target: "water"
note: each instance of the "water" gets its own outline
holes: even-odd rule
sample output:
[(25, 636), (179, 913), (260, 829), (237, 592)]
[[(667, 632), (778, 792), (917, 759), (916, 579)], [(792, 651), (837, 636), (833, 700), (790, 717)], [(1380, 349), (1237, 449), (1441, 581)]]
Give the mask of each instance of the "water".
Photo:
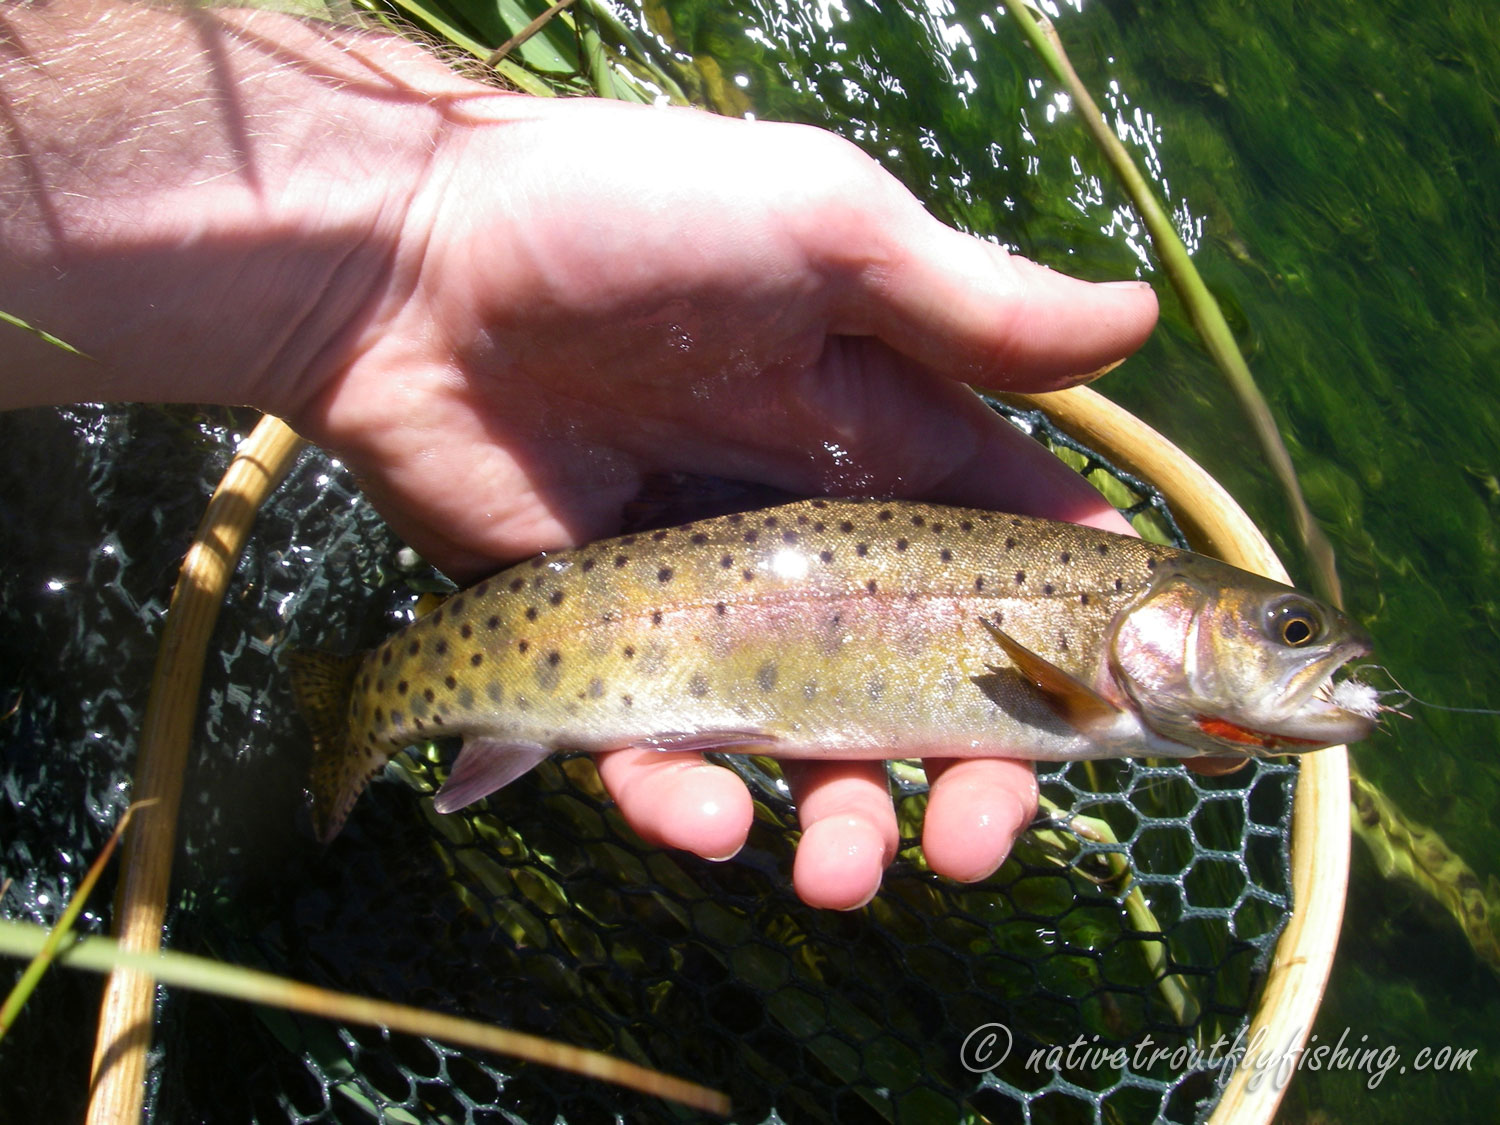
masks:
[[(1075, 64), (1158, 186), (1272, 403), (1314, 511), (1335, 542), (1349, 608), (1377, 637), (1380, 658), (1418, 696), (1458, 706), (1500, 702), (1500, 414), (1493, 376), (1500, 358), (1496, 292), (1488, 275), (1500, 257), (1499, 14), (1486, 0), (1435, 7), (1413, 1), (1240, 4), (1220, 0), (1149, 4), (1078, 0), (1052, 12)], [(1123, 199), (1068, 106), (998, 7), (969, 3), (712, 4), (693, 0), (650, 11), (682, 51), (714, 58), (757, 116), (824, 124), (865, 147), (944, 219), (1062, 269), (1095, 279), (1146, 276), (1163, 296), (1163, 324), (1147, 348), (1100, 387), (1183, 446), (1241, 498), (1298, 577), (1310, 575), (1278, 493), (1227, 391), (1200, 350)], [(1283, 1105), (1282, 1120), (1463, 1121), (1488, 1118), (1500, 1097), (1500, 979), (1434, 897), (1380, 874), (1371, 850), (1357, 841), (1342, 947), (1315, 1033), (1317, 1043), (1394, 1049), (1362, 1071), (1302, 1070)], [(1418, 710), (1354, 750), (1355, 765), (1414, 821), (1430, 828), (1473, 869), (1470, 902), (1500, 904), (1500, 881), (1486, 823), (1500, 803), (1497, 718)], [(1421, 1048), (1477, 1050), (1460, 1074), (1417, 1070)]]

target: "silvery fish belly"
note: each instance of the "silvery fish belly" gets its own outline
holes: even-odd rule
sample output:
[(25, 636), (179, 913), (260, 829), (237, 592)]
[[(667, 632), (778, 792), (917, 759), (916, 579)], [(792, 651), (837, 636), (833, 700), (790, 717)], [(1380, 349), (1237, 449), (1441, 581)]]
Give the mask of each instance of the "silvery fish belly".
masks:
[(748, 751), (783, 757), (855, 758), (1005, 756), (1035, 759), (1288, 753), (1351, 741), (1368, 734), (1374, 720), (1335, 705), (1333, 674), (1371, 648), (1364, 632), (1334, 609), (1290, 588), (1197, 555), (1094, 529), (1003, 514), (906, 502), (827, 499), (711, 519), (536, 557), (466, 590), (362, 658), (301, 657), (294, 668), (297, 695), (314, 731), (313, 795), (316, 830), (331, 839), (363, 786), (394, 752), (418, 740), (459, 735), (465, 744), (436, 806), (449, 812), (498, 788), (555, 750), (601, 751), (627, 747)]

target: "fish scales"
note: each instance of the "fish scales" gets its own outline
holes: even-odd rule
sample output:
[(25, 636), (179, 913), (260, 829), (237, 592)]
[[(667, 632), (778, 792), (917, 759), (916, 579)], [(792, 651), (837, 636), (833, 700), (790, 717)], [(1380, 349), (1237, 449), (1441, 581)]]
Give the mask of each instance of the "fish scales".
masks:
[[(357, 662), (325, 662), (298, 684), (299, 700), (314, 722), (314, 813), (324, 837), (332, 836), (368, 778), (397, 750), (422, 739), (460, 735), (466, 744), (452, 775), (450, 808), (493, 790), (550, 750), (600, 751), (630, 746), (748, 749), (789, 757), (1017, 756), (1035, 759), (1282, 752), (1347, 740), (1368, 730), (1330, 703), (1332, 672), (1370, 644), (1356, 625), (1298, 592), (1197, 555), (1076, 525), (909, 501), (813, 500), (619, 537), (530, 559), (456, 595)], [(343, 685), (337, 714), (326, 706)]]
[[(964, 513), (947, 520), (904, 505), (813, 500), (766, 513), (732, 515), (538, 557), (461, 594), (368, 656), (361, 672), (351, 717), (369, 745), (388, 748), (424, 737), (484, 732), (576, 750), (611, 749), (665, 732), (757, 729), (784, 740), (783, 752), (855, 756), (880, 748), (932, 749), (1004, 744), (995, 703), (964, 688), (999, 657), (976, 620), (988, 616), (1029, 647), (1056, 650), (1060, 667), (1091, 680), (1112, 608), (1139, 594), (1168, 549), (1124, 538), (1101, 549), (1081, 543), (1070, 526), (1000, 514)], [(885, 720), (854, 731), (847, 721), (850, 707), (880, 711)], [(972, 733), (980, 719), (993, 721), (981, 740)]]

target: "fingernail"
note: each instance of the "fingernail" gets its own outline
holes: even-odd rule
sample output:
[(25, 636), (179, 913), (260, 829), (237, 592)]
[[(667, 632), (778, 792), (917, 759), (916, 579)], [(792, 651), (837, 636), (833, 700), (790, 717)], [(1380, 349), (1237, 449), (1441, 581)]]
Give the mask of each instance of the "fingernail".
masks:
[(1118, 280), (1096, 283), (1101, 287), (1115, 289), (1127, 289), (1140, 290), (1152, 288), (1149, 282), (1142, 280)]

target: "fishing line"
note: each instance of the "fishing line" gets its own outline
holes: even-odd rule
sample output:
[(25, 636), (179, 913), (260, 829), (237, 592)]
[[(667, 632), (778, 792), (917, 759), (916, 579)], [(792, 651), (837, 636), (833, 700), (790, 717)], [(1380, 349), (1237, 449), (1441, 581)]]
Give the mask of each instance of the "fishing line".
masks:
[[(1387, 677), (1394, 686), (1392, 689), (1380, 690), (1354, 680), (1343, 681), (1335, 690), (1335, 701), (1349, 709), (1359, 712), (1360, 708), (1352, 706), (1339, 698), (1340, 691), (1348, 685), (1366, 689), (1373, 705), (1379, 710), (1404, 714), (1398, 707), (1407, 703), (1413, 703), (1430, 709), (1454, 713), (1495, 716), (1500, 715), (1500, 709), (1452, 706), (1435, 703), (1419, 698), (1405, 688), (1387, 668), (1378, 664), (1365, 664), (1349, 668), (1351, 673), (1363, 673), (1367, 671), (1377, 671)], [(1384, 697), (1399, 696), (1401, 701), (1396, 707), (1383, 703)]]

